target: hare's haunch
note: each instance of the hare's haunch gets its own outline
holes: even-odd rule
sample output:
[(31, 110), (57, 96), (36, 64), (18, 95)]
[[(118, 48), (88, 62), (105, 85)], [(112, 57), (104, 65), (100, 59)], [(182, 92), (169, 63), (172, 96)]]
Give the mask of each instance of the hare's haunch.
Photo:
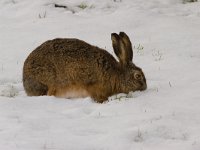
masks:
[(102, 102), (108, 99), (109, 96), (119, 93), (127, 93), (131, 91), (144, 90), (147, 88), (145, 76), (141, 69), (132, 62), (133, 55), (132, 46), (130, 39), (123, 31), (118, 34), (114, 33), (111, 34), (112, 43), (114, 51), (119, 60), (119, 62), (109, 53), (105, 50), (89, 44), (79, 39), (56, 39), (47, 41), (35, 49), (24, 62), (23, 73), (23, 84), (26, 92), (29, 96), (52, 95), (59, 97), (71, 98), (80, 97), (85, 97), (89, 96), (98, 102)]

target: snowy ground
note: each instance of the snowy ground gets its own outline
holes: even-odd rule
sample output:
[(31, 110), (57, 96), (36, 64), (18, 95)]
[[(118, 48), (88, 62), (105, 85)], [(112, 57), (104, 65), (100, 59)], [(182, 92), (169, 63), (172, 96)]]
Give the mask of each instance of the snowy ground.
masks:
[[(200, 2), (183, 4), (180, 0), (115, 0), (100, 0), (34, 0), (1, 0), (0, 3), (0, 150), (200, 150), (200, 144), (200, 32)], [(58, 37), (73, 37), (82, 39), (90, 43), (106, 49), (113, 54), (110, 37), (111, 32), (125, 31), (130, 37), (134, 46), (134, 63), (142, 68), (147, 78), (148, 88), (145, 92), (140, 92), (130, 93), (128, 96), (124, 95), (113, 96), (110, 101), (104, 104), (98, 104), (94, 102), (89, 98), (73, 100), (54, 98), (56, 97), (27, 97), (22, 86), (22, 69), (24, 60), (33, 49), (48, 39), (52, 39)], [(64, 5), (68, 8), (54, 8), (55, 4)]]

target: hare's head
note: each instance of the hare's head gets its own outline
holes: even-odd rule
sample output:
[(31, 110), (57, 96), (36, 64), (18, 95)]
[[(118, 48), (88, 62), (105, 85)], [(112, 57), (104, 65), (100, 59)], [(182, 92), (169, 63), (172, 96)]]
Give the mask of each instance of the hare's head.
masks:
[(128, 36), (124, 32), (120, 32), (119, 35), (115, 33), (112, 33), (111, 35), (112, 43), (114, 51), (117, 56), (119, 60), (121, 71), (121, 82), (123, 87), (121, 87), (124, 93), (125, 92), (141, 90), (145, 90), (147, 88), (146, 79), (143, 72), (142, 73), (142, 69), (136, 66), (132, 61), (133, 57), (133, 53), (132, 46), (131, 42)]

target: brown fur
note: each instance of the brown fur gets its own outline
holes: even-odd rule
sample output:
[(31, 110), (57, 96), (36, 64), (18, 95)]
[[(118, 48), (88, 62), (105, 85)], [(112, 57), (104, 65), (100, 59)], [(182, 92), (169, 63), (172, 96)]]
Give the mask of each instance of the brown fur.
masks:
[[(28, 96), (51, 95), (59, 97), (67, 97), (67, 98), (91, 96), (95, 101), (100, 102), (107, 100), (109, 96), (119, 93), (127, 93), (130, 91), (142, 90), (146, 89), (146, 79), (141, 69), (135, 66), (132, 62), (132, 48), (131, 43), (128, 37), (123, 31), (119, 35), (115, 33), (111, 35), (113, 43), (113, 47), (115, 52), (118, 57), (120, 62), (116, 61), (113, 56), (106, 51), (102, 49), (77, 39), (56, 39), (47, 41), (35, 49), (24, 62), (23, 75), (23, 85)], [(135, 79), (135, 75), (136, 71), (142, 77), (139, 79)]]

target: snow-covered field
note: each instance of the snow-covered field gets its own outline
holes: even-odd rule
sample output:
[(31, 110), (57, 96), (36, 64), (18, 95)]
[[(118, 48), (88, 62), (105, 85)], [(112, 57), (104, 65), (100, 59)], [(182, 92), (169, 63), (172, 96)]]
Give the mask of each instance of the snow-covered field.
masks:
[[(83, 0), (0, 0), (0, 150), (200, 150), (200, 2), (182, 4), (182, 0)], [(22, 72), (23, 62), (31, 51), (45, 41), (51, 39), (58, 37), (72, 37), (81, 39), (99, 47), (104, 48), (114, 55), (111, 44), (110, 33), (120, 31), (125, 31), (130, 37), (134, 47), (134, 63), (143, 69), (147, 79), (148, 89), (143, 92), (137, 92), (127, 95), (121, 94), (111, 97), (109, 101), (103, 104), (98, 104), (94, 102), (90, 98), (71, 100), (45, 96), (41, 97), (27, 97), (22, 86)], [(66, 6), (66, 8), (55, 8), (55, 4)]]

